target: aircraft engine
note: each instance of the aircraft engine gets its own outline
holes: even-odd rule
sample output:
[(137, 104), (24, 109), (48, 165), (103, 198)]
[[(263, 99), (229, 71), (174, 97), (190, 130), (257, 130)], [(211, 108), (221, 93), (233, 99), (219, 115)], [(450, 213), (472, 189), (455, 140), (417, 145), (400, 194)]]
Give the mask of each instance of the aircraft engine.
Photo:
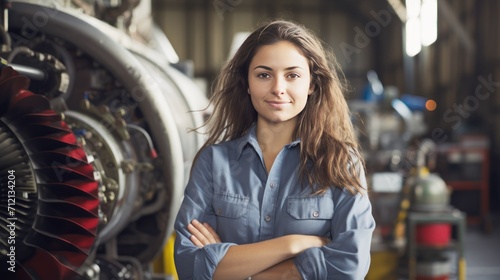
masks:
[(0, 75), (0, 186), (1, 190), (0, 233), (1, 279), (149, 279), (151, 275), (150, 264), (162, 249), (166, 239), (173, 232), (173, 222), (180, 203), (193, 157), (204, 140), (202, 134), (188, 133), (189, 129), (199, 127), (203, 122), (207, 101), (205, 95), (189, 76), (174, 68), (172, 58), (162, 46), (168, 39), (153, 26), (148, 39), (131, 32), (131, 12), (139, 7), (140, 1), (61, 1), (0, 1), (4, 14), (0, 32), (2, 65)]

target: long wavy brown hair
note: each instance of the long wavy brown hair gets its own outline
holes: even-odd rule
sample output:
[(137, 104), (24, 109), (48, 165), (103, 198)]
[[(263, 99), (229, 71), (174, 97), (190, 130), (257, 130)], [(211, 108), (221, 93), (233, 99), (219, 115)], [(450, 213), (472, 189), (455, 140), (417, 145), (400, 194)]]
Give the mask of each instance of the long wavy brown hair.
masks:
[(315, 90), (309, 97), (305, 108), (298, 116), (298, 122), (293, 137), (301, 139), (300, 146), (300, 160), (299, 177), (306, 180), (318, 195), (323, 193), (330, 187), (346, 188), (352, 193), (365, 193), (366, 190), (359, 178), (361, 169), (365, 169), (364, 163), (350, 118), (350, 113), (344, 95), (346, 89), (339, 76), (343, 76), (333, 54), (326, 51), (321, 42), (313, 33), (303, 26), (293, 22), (281, 20), (276, 20), (264, 24), (249, 35), (234, 55), (223, 68), (213, 84), (210, 102), (213, 111), (204, 125), (208, 138), (196, 156), (195, 160), (203, 149), (209, 145), (224, 141), (232, 140), (243, 136), (257, 119), (257, 113), (252, 104), (250, 97), (247, 93), (248, 85), (248, 70), (252, 59), (261, 46), (274, 44), (280, 41), (287, 41), (293, 43), (303, 54), (308, 61), (310, 69), (312, 86)]

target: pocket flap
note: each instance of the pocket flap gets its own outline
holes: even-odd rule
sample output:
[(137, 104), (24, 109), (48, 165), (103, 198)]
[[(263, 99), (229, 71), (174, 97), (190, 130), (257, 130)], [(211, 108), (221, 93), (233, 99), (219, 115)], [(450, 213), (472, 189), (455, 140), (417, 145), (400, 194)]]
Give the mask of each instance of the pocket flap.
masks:
[(229, 218), (239, 218), (245, 215), (247, 211), (248, 204), (249, 198), (245, 196), (236, 194), (227, 193), (218, 194), (214, 195), (213, 202), (213, 209), (216, 215)]
[(302, 196), (300, 197), (289, 197), (288, 200), (287, 211), (293, 218), (298, 219), (330, 219), (333, 217), (334, 209), (334, 205), (333, 201), (331, 197), (323, 196), (308, 196), (306, 197)]

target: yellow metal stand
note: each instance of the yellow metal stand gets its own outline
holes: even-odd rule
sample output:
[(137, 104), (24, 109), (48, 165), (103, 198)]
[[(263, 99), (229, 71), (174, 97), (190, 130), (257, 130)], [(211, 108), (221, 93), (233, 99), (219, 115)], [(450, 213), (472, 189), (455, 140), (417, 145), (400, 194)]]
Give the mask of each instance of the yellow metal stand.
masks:
[(459, 259), (458, 277), (458, 280), (466, 280), (466, 264), (465, 257), (464, 259), (463, 257)]
[(160, 273), (165, 274), (171, 276), (173, 280), (178, 280), (178, 278), (175, 266), (174, 257), (174, 251), (175, 233), (169, 237), (161, 255), (154, 261), (153, 266), (155, 273)]
[(399, 262), (399, 255), (397, 251), (389, 249), (383, 251), (371, 252), (371, 261), (370, 268), (366, 277), (365, 280), (397, 280), (397, 269)]

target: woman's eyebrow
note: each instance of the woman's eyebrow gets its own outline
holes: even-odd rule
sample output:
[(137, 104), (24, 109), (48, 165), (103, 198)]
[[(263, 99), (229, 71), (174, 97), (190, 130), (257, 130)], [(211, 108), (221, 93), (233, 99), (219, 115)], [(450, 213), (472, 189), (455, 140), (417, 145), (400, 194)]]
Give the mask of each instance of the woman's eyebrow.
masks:
[[(262, 68), (269, 71), (270, 71), (274, 70), (270, 67), (262, 65), (257, 65), (259, 66), (254, 67), (254, 70), (258, 68)], [(298, 66), (291, 66), (284, 69), (287, 70), (292, 70), (298, 68), (303, 69), (302, 67)]]

